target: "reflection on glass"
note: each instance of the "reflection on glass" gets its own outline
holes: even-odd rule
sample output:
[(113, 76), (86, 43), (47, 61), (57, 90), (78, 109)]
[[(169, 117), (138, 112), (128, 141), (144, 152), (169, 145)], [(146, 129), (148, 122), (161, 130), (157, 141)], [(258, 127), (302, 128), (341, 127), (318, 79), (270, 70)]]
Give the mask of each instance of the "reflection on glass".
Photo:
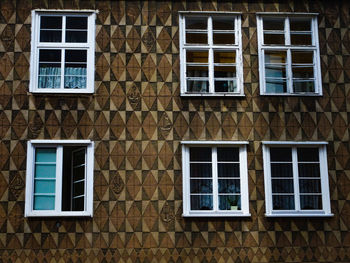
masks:
[(215, 80), (215, 92), (237, 92), (237, 84), (236, 80)]
[(186, 29), (200, 29), (204, 30), (207, 29), (207, 18), (201, 18), (195, 17), (197, 18), (186, 18)]
[(231, 18), (213, 17), (213, 30), (234, 30), (234, 20), (235, 19)]
[(271, 176), (274, 177), (293, 177), (292, 166), (292, 164), (287, 163), (271, 163)]
[(61, 78), (61, 50), (45, 50), (41, 49), (39, 52), (39, 67), (38, 84), (38, 88), (52, 88), (50, 89), (56, 88), (60, 88)]
[(240, 195), (219, 195), (219, 210), (241, 210), (241, 199)]
[(219, 193), (240, 193), (240, 179), (219, 179), (218, 181), (219, 185), (219, 190), (218, 188)]
[(208, 77), (208, 66), (187, 66), (187, 70), (186, 73), (187, 77)]
[(295, 81), (293, 83), (293, 88), (294, 92), (298, 93), (307, 92), (315, 92), (315, 90), (314, 81), (303, 81), (299, 82)]
[(211, 154), (212, 152), (210, 147), (191, 147), (190, 150), (190, 161), (211, 161)]
[(187, 80), (187, 91), (190, 92), (209, 92), (209, 81), (207, 80)]
[(191, 163), (190, 166), (190, 176), (193, 177), (211, 177), (212, 175), (212, 167), (211, 163)]
[(321, 195), (301, 195), (300, 198), (300, 206), (302, 210), (315, 210), (322, 209), (322, 199)]
[(218, 147), (217, 150), (217, 155), (218, 161), (227, 161), (238, 162), (239, 160), (239, 148), (235, 147), (236, 148), (230, 147)]
[(282, 161), (292, 161), (292, 150), (291, 148), (283, 147), (271, 147), (270, 150), (270, 160), (273, 162)]
[(271, 80), (267, 80), (266, 83), (266, 92), (269, 93), (286, 93), (287, 91), (287, 85), (285, 81)]
[(223, 51), (214, 51), (214, 63), (236, 63), (236, 53), (231, 51), (227, 52)]
[(321, 193), (321, 184), (320, 179), (299, 179), (299, 187), (300, 193)]
[(291, 44), (294, 45), (312, 45), (312, 35), (310, 34), (293, 34), (292, 32), (291, 37)]
[(293, 179), (272, 179), (272, 192), (275, 193), (294, 193)]
[(284, 18), (264, 18), (263, 21), (263, 26), (264, 30), (271, 30), (284, 31)]
[(191, 210), (212, 210), (213, 208), (213, 196), (211, 195), (191, 195)]
[(239, 163), (219, 163), (218, 166), (218, 176), (221, 177), (240, 177), (240, 170)]
[(235, 34), (233, 33), (213, 33), (213, 43), (216, 44), (229, 44), (231, 45), (235, 44)]
[(208, 42), (208, 37), (206, 33), (200, 33), (190, 32), (192, 33), (187, 32), (186, 35), (186, 43), (191, 44), (207, 44)]
[(294, 196), (295, 195), (274, 195), (272, 196), (273, 206), (273, 210), (293, 210), (295, 209)]
[(268, 44), (283, 45), (285, 44), (284, 34), (272, 34), (264, 33), (264, 44)]
[(208, 63), (208, 51), (187, 51), (186, 54), (186, 62), (189, 63)]
[(286, 52), (284, 51), (265, 51), (265, 63), (286, 63)]
[(319, 160), (319, 152), (318, 148), (312, 147), (298, 147), (297, 149), (298, 157), (298, 161), (301, 162), (301, 161), (305, 162), (318, 162)]
[(212, 180), (210, 179), (191, 179), (190, 182), (190, 192), (193, 193), (212, 193), (213, 189), (212, 188)]
[(296, 66), (292, 67), (293, 77), (294, 78), (305, 78), (303, 79), (313, 78), (314, 76), (313, 71), (313, 67), (303, 67), (301, 66), (295, 67)]
[(275, 78), (286, 78), (286, 70), (285, 66), (281, 67), (277, 66), (266, 66), (265, 71), (265, 75), (266, 77)]
[(295, 64), (313, 64), (313, 52), (311, 51), (292, 51), (292, 63)]
[(299, 163), (298, 165), (299, 177), (320, 177), (320, 169), (319, 164), (315, 163)]

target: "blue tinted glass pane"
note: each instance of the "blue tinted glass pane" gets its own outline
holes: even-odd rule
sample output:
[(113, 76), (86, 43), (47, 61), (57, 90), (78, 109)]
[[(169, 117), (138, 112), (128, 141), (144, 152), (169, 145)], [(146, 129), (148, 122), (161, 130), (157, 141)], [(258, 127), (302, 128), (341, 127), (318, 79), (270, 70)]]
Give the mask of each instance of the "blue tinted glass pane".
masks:
[(55, 196), (35, 196), (34, 199), (34, 210), (54, 210), (55, 208)]
[(35, 178), (55, 178), (56, 176), (56, 165), (54, 164), (36, 164), (35, 171)]
[(50, 193), (54, 194), (55, 192), (55, 180), (35, 180), (34, 186), (34, 190), (35, 194), (42, 193)]
[(36, 151), (36, 162), (56, 162), (56, 148), (37, 148)]
[(191, 210), (212, 210), (213, 208), (213, 199), (212, 195), (191, 195)]
[(220, 195), (219, 198), (219, 209), (222, 210), (241, 210), (241, 200), (240, 195)]

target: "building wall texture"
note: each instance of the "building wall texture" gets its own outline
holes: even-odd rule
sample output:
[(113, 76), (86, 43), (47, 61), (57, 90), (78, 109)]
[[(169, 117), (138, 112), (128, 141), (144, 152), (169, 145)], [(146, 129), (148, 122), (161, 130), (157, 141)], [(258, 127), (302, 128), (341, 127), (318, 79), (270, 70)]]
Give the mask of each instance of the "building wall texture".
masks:
[[(5, 262), (263, 262), (350, 262), (350, 154), (349, 131), (350, 109), (350, 3), (346, 1), (169, 1), (19, 0), (15, 1), (1, 0), (0, 25), (0, 261)], [(95, 93), (91, 95), (39, 95), (29, 93), (29, 75), (31, 20), (31, 10), (36, 8), (53, 9), (90, 9), (99, 10), (96, 21)], [(242, 12), (242, 29), (244, 72), (244, 98), (205, 99), (201, 98), (180, 98), (178, 10), (233, 11)], [(26, 159), (26, 142), (31, 139), (90, 139), (95, 142), (94, 213), (93, 218), (24, 218)], [(323, 89), (323, 97), (275, 97), (259, 95), (259, 86), (257, 36), (255, 11), (284, 12), (318, 12), (318, 17)], [(248, 140), (248, 167), (250, 210), (251, 218), (182, 218), (182, 202), (181, 140)], [(330, 218), (265, 218), (265, 198), (261, 140), (327, 141), (331, 206), (334, 216)]]

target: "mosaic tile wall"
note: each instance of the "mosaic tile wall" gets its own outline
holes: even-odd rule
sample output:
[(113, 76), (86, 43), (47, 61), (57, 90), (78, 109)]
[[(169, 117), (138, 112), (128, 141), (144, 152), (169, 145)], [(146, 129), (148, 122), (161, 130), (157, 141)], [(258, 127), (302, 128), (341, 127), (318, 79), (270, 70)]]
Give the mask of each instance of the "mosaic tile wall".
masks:
[[(167, 1), (19, 0), (15, 1), (1, 0), (0, 5), (0, 251), (1, 262), (239, 262), (350, 262), (350, 155), (349, 130), (350, 108), (350, 3), (346, 1), (243, 1), (243, 3), (218, 1)], [(31, 20), (30, 11), (35, 8), (70, 9), (99, 9), (96, 24), (96, 60), (95, 95), (78, 96), (33, 95), (28, 92)], [(242, 11), (242, 22), (245, 98), (205, 99), (180, 99), (179, 94), (179, 47), (178, 10)], [(90, 219), (30, 219), (24, 218), (24, 204), (26, 145), (28, 139), (90, 139), (95, 141), (94, 204), (94, 217)], [(256, 22), (256, 11), (291, 12), (318, 12), (323, 89), (324, 97), (259, 97)], [(182, 218), (181, 140), (249, 140), (248, 155), (250, 207), (251, 218), (196, 219)], [(335, 216), (331, 218), (265, 218), (261, 140), (315, 140), (328, 141), (328, 160), (332, 211)]]

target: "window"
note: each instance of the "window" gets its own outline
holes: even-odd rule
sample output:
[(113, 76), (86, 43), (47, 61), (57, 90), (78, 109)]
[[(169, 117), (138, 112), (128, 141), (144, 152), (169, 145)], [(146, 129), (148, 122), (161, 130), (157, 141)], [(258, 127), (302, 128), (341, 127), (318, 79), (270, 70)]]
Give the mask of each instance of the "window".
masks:
[(331, 216), (329, 191), (326, 147), (326, 143), (320, 142), (308, 142), (304, 143), (288, 142), (263, 142), (263, 151), (266, 201), (266, 216)]
[(243, 72), (241, 34), (241, 19), (239, 14), (220, 13), (206, 14), (202, 12), (198, 13), (192, 12), (180, 12), (180, 40), (181, 96), (232, 96), (243, 95)]
[(250, 216), (249, 211), (248, 182), (247, 167), (247, 152), (245, 142), (219, 142), (215, 141), (209, 142), (200, 142), (183, 142), (182, 154), (183, 158), (182, 168), (183, 170), (183, 216)]
[(41, 93), (92, 93), (94, 90), (94, 63), (95, 29), (95, 12), (68, 12), (62, 13), (58, 11), (32, 11), (32, 33), (31, 68), (30, 91)]
[(316, 15), (301, 16), (296, 14), (292, 15), (284, 16), (273, 14), (258, 14), (257, 20), (259, 59), (260, 89), (261, 94), (270, 95), (322, 95), (322, 87), (318, 38), (318, 28)]
[(60, 140), (56, 141), (48, 140), (33, 140), (28, 142), (27, 153), (26, 197), (25, 208), (25, 216), (92, 216), (93, 194), (93, 169), (94, 161), (93, 159), (94, 143), (88, 140)]

